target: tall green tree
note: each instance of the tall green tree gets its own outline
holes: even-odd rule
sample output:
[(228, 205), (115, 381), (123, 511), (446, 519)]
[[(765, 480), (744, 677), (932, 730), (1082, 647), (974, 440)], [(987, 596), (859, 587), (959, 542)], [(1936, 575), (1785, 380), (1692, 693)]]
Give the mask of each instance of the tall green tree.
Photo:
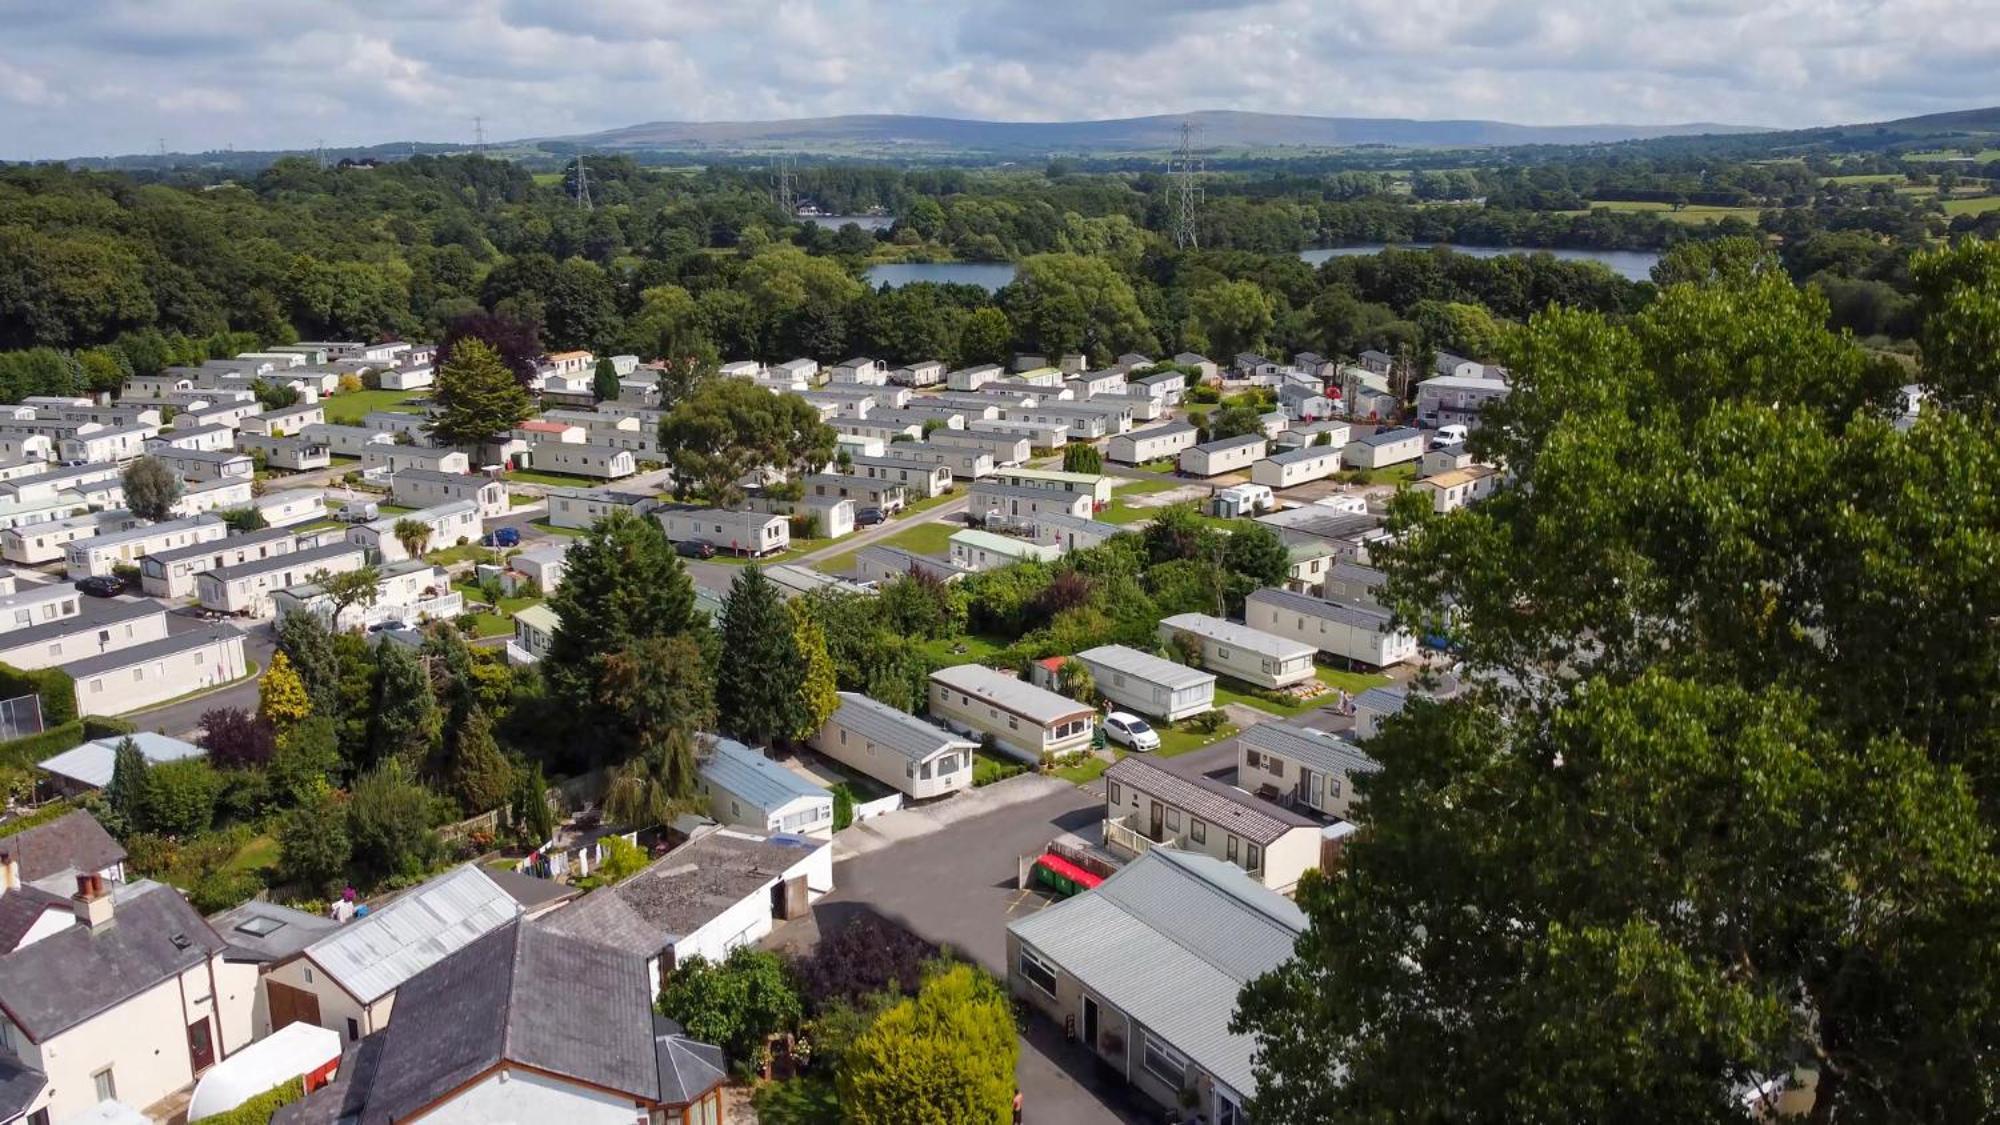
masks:
[(581, 715), (591, 715), (603, 696), (604, 661), (639, 641), (662, 639), (687, 632), (693, 623), (694, 585), (657, 522), (620, 511), (609, 514), (571, 544), (562, 581), (547, 602), (559, 618), (546, 666), (552, 690)]
[(676, 488), (685, 497), (698, 492), (717, 507), (732, 507), (743, 497), (739, 479), (758, 470), (775, 467), (794, 477), (818, 470), (833, 458), (835, 434), (809, 403), (793, 395), (774, 395), (744, 379), (719, 379), (705, 382), (664, 416), (660, 424), (660, 443), (674, 472)]
[(722, 963), (712, 963), (697, 954), (678, 964), (663, 983), (657, 1006), (660, 1012), (679, 1023), (691, 1037), (720, 1046), (733, 1065), (755, 1069), (768, 1057), (769, 1038), (797, 1024), (804, 1010), (782, 959), (772, 952), (745, 945), (735, 948)]
[(111, 827), (115, 835), (122, 835), (142, 829), (143, 805), (149, 767), (149, 763), (132, 738), (121, 738), (114, 750), (113, 773), (105, 791), (106, 802), (117, 823)]
[(800, 697), (796, 726), (788, 733), (793, 740), (802, 741), (817, 733), (839, 706), (836, 678), (825, 631), (805, 604), (794, 601), (787, 606), (792, 611), (795, 646), (802, 664), (799, 687)]
[(452, 736), (452, 747), (446, 777), (449, 792), (468, 816), (498, 808), (506, 802), (512, 782), (512, 767), (501, 753), (493, 732), (493, 724), (483, 710), (474, 705)]
[(843, 1120), (860, 1125), (977, 1123), (999, 1125), (1009, 1120), (1020, 1043), (1006, 991), (990, 976), (971, 965), (957, 964), (938, 970), (926, 979), (916, 996), (888, 1007), (847, 1047), (837, 1079)]
[(368, 736), (371, 762), (400, 760), (414, 768), (427, 762), (441, 731), (441, 716), (430, 680), (420, 662), (405, 644), (385, 641), (374, 645), (376, 665), (373, 704), (369, 714)]
[(364, 873), (375, 878), (421, 875), (441, 853), (441, 846), (434, 829), (439, 822), (439, 800), (414, 779), (400, 759), (393, 758), (356, 781), (347, 805), (347, 829), (355, 865)]
[(277, 650), (284, 653), (303, 684), (316, 714), (330, 717), (338, 714), (341, 667), (332, 632), (322, 618), (313, 614), (285, 614), (276, 622)]
[(1209, 353), (1227, 358), (1245, 352), (1262, 351), (1275, 322), (1275, 303), (1271, 295), (1254, 280), (1220, 281), (1197, 290), (1189, 298), (1189, 311)]
[(593, 375), (593, 394), (599, 402), (614, 401), (618, 398), (620, 389), (619, 378), (615, 365), (609, 357), (599, 357), (596, 362)]
[(147, 456), (136, 459), (122, 471), (121, 478), (125, 507), (135, 515), (147, 520), (162, 521), (172, 518), (173, 510), (185, 490), (179, 476), (157, 457)]
[(353, 851), (348, 828), (348, 811), (342, 799), (323, 786), (305, 801), (285, 814), (279, 822), (277, 833), (279, 848), (278, 872), (282, 879), (300, 884), (313, 894), (330, 893), (346, 872)]
[(767, 745), (775, 740), (791, 738), (806, 725), (808, 716), (803, 697), (808, 662), (799, 650), (794, 623), (776, 585), (753, 563), (743, 568), (733, 582), (721, 612), (720, 631), (723, 651), (727, 654), (717, 673), (716, 694), (721, 728), (753, 745)]
[(460, 340), (449, 358), (437, 370), (433, 394), (436, 411), (430, 424), (431, 437), (443, 446), (481, 445), (500, 437), (533, 414), (533, 401), (493, 348), (474, 336)]

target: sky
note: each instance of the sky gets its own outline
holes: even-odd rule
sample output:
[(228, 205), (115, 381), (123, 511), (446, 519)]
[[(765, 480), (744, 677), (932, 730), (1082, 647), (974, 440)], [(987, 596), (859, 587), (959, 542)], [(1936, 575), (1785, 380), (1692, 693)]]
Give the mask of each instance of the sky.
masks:
[(0, 0), (0, 159), (47, 158), (173, 150), (307, 148), (412, 140), (469, 143), (479, 116), (489, 140), (568, 135), (657, 120), (741, 120), (861, 113), (906, 113), (1005, 120), (1073, 120), (1219, 109), (1342, 116), (1493, 119), (1525, 124), (1714, 122), (1789, 127), (1877, 120), (2000, 103), (2000, 0), (843, 0)]

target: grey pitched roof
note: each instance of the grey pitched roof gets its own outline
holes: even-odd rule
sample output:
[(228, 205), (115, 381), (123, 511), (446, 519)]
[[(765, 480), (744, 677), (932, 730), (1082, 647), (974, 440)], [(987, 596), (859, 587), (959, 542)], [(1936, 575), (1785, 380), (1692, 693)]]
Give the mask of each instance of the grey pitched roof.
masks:
[(124, 668), (190, 651), (222, 640), (235, 639), (241, 641), (244, 635), (230, 626), (218, 625), (210, 628), (190, 631), (147, 643), (105, 653), (62, 665), (61, 669), (75, 679), (83, 679), (106, 671)]
[(13, 1057), (0, 1057), (0, 1121), (12, 1121), (24, 1114), (46, 1085), (46, 1074), (28, 1067)]
[(252, 899), (228, 910), (209, 916), (208, 921), (212, 929), (235, 949), (252, 955), (259, 960), (276, 960), (289, 957), (342, 924), (330, 918), (294, 909), (275, 903)]
[(1174, 690), (1198, 687), (1215, 684), (1217, 677), (1213, 674), (1122, 645), (1102, 645), (1077, 653), (1077, 658)]
[(1352, 774), (1377, 772), (1382, 766), (1351, 742), (1328, 733), (1297, 725), (1279, 722), (1261, 722), (1244, 729), (1238, 737), (1243, 746), (1276, 755), (1289, 761), (1304, 763), (1319, 772)]
[(1215, 440), (1197, 445), (1191, 448), (1205, 452), (1217, 452), (1266, 443), (1268, 439), (1265, 434), (1259, 432)]
[(293, 532), (284, 528), (271, 528), (243, 534), (229, 535), (222, 539), (154, 553), (144, 556), (165, 563), (177, 562), (184, 559), (218, 555), (235, 549), (293, 538)]
[(862, 694), (844, 691), (839, 693), (840, 703), (829, 723), (837, 723), (886, 749), (900, 753), (913, 762), (920, 762), (948, 749), (973, 747), (977, 745), (940, 727)]
[(718, 737), (713, 739), (711, 752), (700, 762), (698, 769), (703, 779), (765, 810), (773, 810), (801, 798), (831, 800), (831, 793), (740, 742)]
[(660, 1085), (660, 1101), (667, 1104), (687, 1104), (727, 1080), (727, 1065), (722, 1048), (690, 1039), (677, 1023), (656, 1013), (653, 1018), (656, 1059)]
[(355, 1125), (366, 1104), (366, 1099), (382, 1060), (386, 1032), (371, 1035), (347, 1047), (340, 1060), (334, 1078), (324, 1087), (303, 1099), (279, 1108), (271, 1117), (271, 1125)]
[(1186, 777), (1167, 770), (1142, 757), (1130, 756), (1118, 762), (1105, 772), (1106, 780), (1118, 782), (1170, 804), (1216, 827), (1264, 847), (1297, 827), (1314, 827), (1316, 822), (1243, 791), (1205, 777)]
[(49, 822), (0, 838), (0, 855), (11, 856), (19, 866), (21, 881), (29, 883), (69, 871), (95, 872), (122, 862), (127, 852), (88, 811), (77, 810)]
[[(69, 901), (62, 896), (29, 884), (25, 884), (0, 896), (0, 954), (11, 952), (46, 911), (53, 909), (68, 912), (71, 908)], [(5, 1120), (5, 1115), (0, 1113), (0, 1120)]]
[(0, 652), (38, 645), (51, 640), (89, 633), (112, 626), (166, 613), (166, 605), (149, 599), (124, 600), (117, 599), (93, 603), (85, 600), (83, 613), (7, 632), (0, 633)]
[(1342, 601), (1322, 599), (1277, 588), (1264, 588), (1250, 594), (1246, 600), (1248, 604), (1270, 605), (1286, 611), (1337, 622), (1351, 627), (1382, 632), (1387, 632), (1393, 616), (1385, 610)]
[(487, 868), (485, 874), (522, 907), (529, 910), (549, 904), (579, 897), (582, 891), (572, 886), (549, 879), (507, 870)]
[(1136, 441), (1169, 436), (1185, 432), (1195, 432), (1199, 429), (1191, 423), (1183, 421), (1176, 421), (1148, 428), (1131, 431), (1121, 437)]
[(0, 957), (0, 1007), (39, 1044), (200, 964), (226, 946), (176, 890), (148, 879), (129, 884), (106, 884), (113, 899), (113, 920), (97, 927), (74, 925)]
[(1244, 984), (1288, 960), (1307, 920), (1295, 904), (1259, 885), (1232, 865), (1203, 856), (1156, 848), (1124, 867), (1095, 889), (1008, 924), (1011, 933), (1240, 1094), (1256, 1092), (1254, 1039), (1229, 1032), (1229, 1022)]
[(547, 917), (541, 924), (551, 931), (584, 940), (604, 942), (629, 953), (649, 958), (751, 896), (765, 894), (764, 888), (821, 845), (779, 837), (769, 839), (723, 829), (694, 838), (617, 885), (592, 892), (579, 901)]
[(1348, 560), (1342, 560), (1335, 563), (1329, 572), (1329, 580), (1338, 580), (1350, 583), (1358, 583), (1373, 589), (1381, 586), (1386, 583), (1387, 577), (1385, 571)]
[(979, 664), (963, 664), (940, 669), (931, 674), (930, 679), (950, 689), (974, 697), (1039, 724), (1045, 725), (1079, 715), (1091, 715), (1094, 709), (1055, 693)]
[(1333, 446), (1304, 446), (1271, 455), (1267, 460), (1281, 465), (1322, 460), (1331, 458), (1337, 460), (1340, 456), (1340, 448)]
[(1422, 437), (1422, 431), (1409, 427), (1399, 427), (1378, 430), (1370, 434), (1351, 439), (1353, 443), (1374, 447)]
[(1163, 626), (1205, 637), (1248, 651), (1282, 660), (1308, 656), (1317, 651), (1314, 646), (1262, 631), (1243, 624), (1205, 614), (1183, 613), (1162, 619)]
[(1366, 708), (1385, 715), (1399, 713), (1407, 703), (1409, 696), (1407, 689), (1399, 687), (1371, 687), (1356, 695), (1353, 700), (1356, 708)]
[[(210, 570), (206, 573), (215, 580), (229, 582), (242, 577), (283, 569), (308, 567), (312, 564), (350, 555), (366, 553), (360, 545), (343, 541), (329, 545), (251, 560)], [(219, 549), (231, 543), (233, 539), (225, 539), (205, 547)]]

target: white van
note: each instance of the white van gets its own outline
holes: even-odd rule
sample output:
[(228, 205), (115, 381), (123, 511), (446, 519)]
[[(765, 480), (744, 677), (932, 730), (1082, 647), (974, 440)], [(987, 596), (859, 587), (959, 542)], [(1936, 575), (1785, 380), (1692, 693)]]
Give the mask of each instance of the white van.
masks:
[(1468, 427), (1462, 424), (1452, 424), (1439, 427), (1436, 432), (1433, 441), (1433, 447), (1445, 447), (1463, 444), (1468, 438)]

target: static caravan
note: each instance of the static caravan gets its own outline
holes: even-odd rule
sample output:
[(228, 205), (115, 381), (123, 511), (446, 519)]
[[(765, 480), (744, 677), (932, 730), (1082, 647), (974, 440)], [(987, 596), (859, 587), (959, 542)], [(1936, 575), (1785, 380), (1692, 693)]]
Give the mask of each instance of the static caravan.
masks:
[(61, 438), (56, 444), (62, 460), (102, 464), (117, 463), (137, 458), (146, 452), (146, 441), (160, 432), (156, 426), (134, 426), (104, 427), (94, 423), (87, 423), (75, 433)]
[(365, 565), (367, 556), (363, 548), (351, 543), (340, 543), (308, 550), (287, 552), (195, 573), (194, 582), (198, 602), (203, 608), (218, 612), (259, 618), (271, 616), (275, 609), (271, 596), (276, 591), (304, 583), (321, 571), (336, 574), (357, 570)]
[(811, 745), (822, 754), (920, 800), (949, 795), (971, 787), (973, 756), (979, 745), (943, 728), (858, 693), (842, 691), (838, 708), (811, 740)]
[(1133, 389), (1167, 405), (1175, 405), (1181, 401), (1187, 388), (1187, 374), (1177, 370), (1168, 370), (1132, 378), (1129, 383)]
[(464, 474), (471, 471), (471, 457), (465, 451), (454, 448), (391, 444), (371, 444), (364, 447), (360, 453), (363, 470), (382, 470), (392, 474), (410, 470), (422, 470), (435, 472)]
[(361, 457), (370, 449), (395, 445), (393, 435), (359, 426), (334, 424), (316, 424), (305, 427), (300, 437), (326, 444), (336, 456)]
[(1377, 430), (1371, 434), (1351, 440), (1342, 450), (1344, 463), (1352, 468), (1377, 469), (1420, 459), (1426, 444), (1424, 431), (1406, 427)]
[(396, 533), (399, 525), (412, 521), (426, 527), (430, 533), (421, 551), (435, 551), (479, 540), (483, 531), (483, 521), (477, 504), (469, 501), (454, 501), (432, 507), (386, 517), (347, 529), (346, 539), (349, 544), (369, 550), (371, 557), (385, 563), (398, 562), (411, 556)]
[(1119, 369), (1107, 369), (1091, 372), (1082, 372), (1064, 380), (1064, 384), (1078, 400), (1085, 400), (1101, 395), (1125, 395), (1127, 388), (1127, 377), (1124, 371)]
[(104, 495), (113, 489), (122, 498), (121, 467), (107, 464), (88, 464), (61, 468), (54, 468), (35, 475), (20, 477), (0, 483), (0, 495), (22, 501), (48, 500), (64, 493), (74, 493), (87, 499)]
[(830, 791), (740, 742), (725, 738), (703, 735), (708, 751), (697, 764), (697, 792), (707, 799), (710, 816), (720, 823), (748, 828), (761, 833), (794, 835), (826, 840), (832, 836), (834, 799)]
[(871, 507), (879, 509), (885, 514), (900, 511), (907, 504), (907, 490), (902, 484), (850, 474), (832, 473), (820, 473), (806, 477), (803, 482), (810, 496), (825, 498), (844, 498), (853, 500), (857, 510)]
[(400, 506), (419, 508), (460, 501), (474, 503), (483, 517), (491, 518), (507, 515), (510, 509), (507, 487), (502, 481), (484, 475), (415, 469), (396, 472), (391, 479), (391, 502)]
[(251, 500), (249, 506), (258, 512), (267, 526), (281, 528), (325, 520), (328, 515), (324, 493), (315, 489), (297, 489), (271, 492)]
[(37, 566), (65, 558), (69, 546), (107, 532), (122, 532), (146, 523), (123, 509), (101, 512), (92, 512), (61, 519), (25, 524), (0, 531), (0, 558), (24, 565)]
[(1323, 600), (1281, 589), (1264, 588), (1247, 596), (1245, 608), (1246, 623), (1252, 628), (1310, 645), (1323, 652), (1373, 667), (1385, 667), (1415, 658), (1418, 646), (1414, 634), (1390, 630), (1391, 614), (1377, 607)]
[(1495, 373), (1491, 375), (1446, 374), (1421, 381), (1416, 386), (1416, 417), (1424, 423), (1435, 426), (1457, 424), (1477, 427), (1483, 410), (1493, 402), (1506, 397), (1510, 391), (1509, 382), (1500, 368), (1485, 367), (1467, 362), (1463, 368)]
[(1201, 667), (1265, 688), (1280, 689), (1314, 678), (1314, 646), (1206, 614), (1182, 613), (1161, 620), (1158, 633), (1163, 643), (1175, 643), (1178, 637), (1187, 637), (1198, 647)]
[(1413, 487), (1421, 491), (1429, 493), (1434, 512), (1442, 514), (1469, 505), (1490, 495), (1499, 479), (1498, 471), (1491, 466), (1473, 465), (1466, 468), (1444, 472), (1418, 480)]
[(1472, 452), (1461, 442), (1453, 445), (1434, 445), (1423, 453), (1420, 464), (1419, 475), (1421, 479), (1473, 466)]
[(1004, 434), (1028, 438), (1035, 450), (1054, 450), (1066, 445), (1070, 437), (1069, 426), (1064, 423), (1047, 423), (1005, 419), (985, 420), (974, 419), (967, 422), (966, 429), (969, 433)]
[(1035, 541), (1053, 546), (1062, 554), (1098, 545), (1115, 536), (1132, 530), (1127, 527), (1094, 519), (1078, 517), (1060, 512), (1042, 512), (1017, 518), (990, 513), (985, 521), (987, 529), (1023, 535)]
[(424, 364), (381, 371), (376, 376), (379, 387), (385, 390), (418, 390), (432, 386), (435, 381), (435, 370), (432, 365)]
[(55, 459), (56, 447), (54, 439), (44, 434), (17, 432), (0, 432), (0, 457), (11, 463), (15, 462), (45, 465)]
[[(1067, 427), (1071, 440), (1093, 441), (1117, 431), (1113, 430), (1114, 418), (1105, 412), (1086, 409), (1086, 404), (1056, 403), (1044, 403), (1022, 407), (1008, 406), (1001, 409), (1002, 420), (1034, 422), (1049, 425), (1059, 424)], [(1122, 413), (1128, 431), (1131, 413), (1127, 410)]]
[(950, 466), (915, 457), (902, 457), (892, 445), (889, 451), (880, 457), (860, 456), (852, 458), (853, 475), (899, 485), (919, 499), (930, 499), (950, 493), (953, 488), (953, 474)]
[(1228, 438), (1191, 446), (1179, 455), (1179, 470), (1193, 476), (1208, 477), (1247, 470), (1266, 455), (1269, 441), (1261, 432)]
[(295, 472), (313, 471), (330, 467), (332, 454), (330, 446), (303, 438), (277, 437), (243, 433), (235, 440), (235, 448), (243, 453), (254, 455), (261, 454), (266, 467)]
[(1051, 561), (1061, 556), (1062, 548), (1028, 539), (996, 534), (982, 530), (969, 528), (953, 533), (949, 539), (950, 560), (954, 566), (967, 571), (983, 572), (1026, 560)]
[(149, 643), (90, 657), (63, 666), (74, 681), (79, 713), (113, 716), (135, 711), (204, 689), (242, 679), (249, 673), (243, 633), (225, 625), (166, 637)]
[(227, 536), (217, 541), (150, 553), (140, 558), (141, 588), (150, 597), (176, 599), (195, 594), (195, 576), (207, 571), (270, 558), (295, 551), (298, 542), (290, 532), (274, 528), (241, 535)]
[(21, 588), (14, 592), (0, 596), (0, 636), (16, 631), (80, 616), (82, 612), (82, 595), (67, 583), (50, 583), (44, 585)]
[(957, 581), (970, 573), (945, 559), (911, 552), (902, 548), (880, 544), (872, 544), (861, 549), (855, 556), (855, 572), (861, 581), (880, 584), (894, 581), (915, 572), (937, 581), (947, 583)]
[(523, 456), (527, 467), (539, 471), (560, 473), (597, 479), (614, 480), (629, 476), (636, 472), (636, 462), (631, 451), (608, 445), (570, 442), (544, 442), (534, 446)]
[(1028, 437), (1011, 434), (985, 433), (967, 430), (937, 429), (925, 440), (929, 445), (970, 449), (985, 453), (995, 468), (1022, 464), (1032, 456), (1033, 444)]
[(1345, 738), (1311, 728), (1282, 722), (1264, 722), (1247, 727), (1238, 738), (1237, 783), (1253, 790), (1276, 789), (1283, 799), (1328, 816), (1351, 819), (1354, 777), (1378, 772), (1382, 766)]
[(926, 396), (901, 407), (898, 414), (925, 419), (924, 425), (934, 431), (941, 427), (927, 425), (930, 419), (941, 420), (943, 429), (962, 430), (969, 420), (987, 420), (998, 416), (999, 408), (996, 404), (987, 403), (982, 406), (964, 406), (944, 401), (938, 397)]
[(949, 390), (963, 392), (972, 392), (1003, 377), (1004, 372), (998, 365), (986, 364), (949, 371), (944, 378)]
[(300, 436), (307, 426), (324, 424), (326, 420), (324, 406), (317, 403), (309, 403), (272, 411), (244, 420), (240, 428), (243, 432), (275, 437)]
[(947, 467), (955, 478), (975, 480), (994, 475), (995, 467), (992, 455), (983, 449), (924, 441), (897, 443), (892, 451), (895, 456), (930, 461)]
[(847, 360), (833, 366), (830, 375), (830, 383), (837, 384), (877, 386), (887, 385), (889, 372), (886, 366), (873, 359), (862, 357)]
[(1192, 448), (1197, 442), (1198, 428), (1187, 422), (1173, 422), (1163, 425), (1114, 436), (1107, 443), (1105, 456), (1113, 462), (1131, 465), (1178, 457), (1185, 450)]
[(202, 425), (221, 425), (233, 429), (239, 428), (246, 420), (263, 412), (263, 406), (252, 397), (247, 399), (231, 398), (226, 395), (218, 395), (216, 401), (205, 407), (192, 408), (176, 416), (176, 423), (183, 426)]
[(928, 693), (930, 714), (951, 727), (974, 737), (991, 734), (998, 749), (1031, 764), (1090, 747), (1096, 713), (1090, 707), (982, 665), (966, 664), (941, 669), (931, 674)]
[(875, 440), (886, 443), (919, 439), (922, 434), (922, 422), (902, 416), (901, 412), (893, 412), (882, 417), (860, 418), (843, 416), (826, 420), (838, 435)]
[(623, 510), (635, 516), (645, 516), (661, 503), (656, 496), (649, 493), (623, 492), (608, 488), (553, 488), (547, 494), (548, 517), (552, 527), (572, 529), (588, 529), (613, 510)]
[(831, 420), (837, 418), (867, 419), (879, 404), (874, 395), (862, 388), (848, 387), (817, 391), (795, 392), (797, 397), (818, 409), (822, 420)]
[(32, 670), (53, 667), (163, 639), (169, 635), (165, 605), (147, 600), (120, 600), (107, 603), (90, 617), (70, 616), (0, 634), (0, 662), (16, 668)]
[(1089, 668), (1097, 692), (1116, 706), (1152, 718), (1174, 721), (1214, 709), (1215, 675), (1121, 645), (1103, 645), (1086, 650), (1073, 657)]
[(1330, 477), (1340, 471), (1342, 464), (1342, 449), (1330, 446), (1310, 446), (1279, 453), (1254, 463), (1251, 468), (1252, 482), (1276, 489), (1289, 488)]
[(789, 521), (785, 516), (763, 512), (704, 509), (680, 506), (663, 506), (653, 512), (669, 540), (675, 542), (704, 541), (717, 550), (750, 557), (759, 557), (783, 551), (790, 547)]
[(888, 375), (889, 383), (911, 387), (927, 387), (939, 385), (945, 381), (945, 365), (942, 361), (928, 360), (912, 363), (892, 370)]
[(982, 523), (1000, 517), (1013, 521), (1025, 520), (1044, 514), (1059, 514), (1088, 519), (1095, 511), (1095, 505), (1090, 494), (1065, 492), (1053, 489), (1016, 486), (989, 480), (974, 483), (967, 515), (969, 520)]
[(850, 534), (855, 530), (856, 502), (846, 498), (809, 493), (797, 500), (775, 498), (752, 494), (746, 501), (746, 507), (754, 511), (785, 516), (797, 515), (811, 519), (815, 529), (812, 538), (840, 539)]
[(1245, 791), (1204, 776), (1186, 777), (1136, 754), (1120, 761), (1105, 772), (1106, 808), (1103, 836), (1107, 848), (1133, 859), (1164, 843), (1178, 852), (1200, 854), (1239, 867), (1261, 886), (1282, 894), (1291, 892), (1306, 871), (1318, 869), (1321, 852), (1321, 826), (1310, 818)]
[(1069, 493), (1089, 495), (1096, 505), (1106, 505), (1111, 502), (1117, 479), (1106, 475), (1024, 467), (1017, 467), (997, 472), (996, 479), (1005, 484), (1021, 487), (1050, 489)]
[(98, 403), (92, 400), (81, 400), (72, 404), (54, 407), (46, 413), (37, 407), (37, 416), (51, 416), (68, 421), (93, 422), (110, 427), (151, 427), (157, 430), (164, 422), (160, 407), (155, 404), (133, 403)]
[(321, 585), (309, 582), (274, 591), (272, 601), (279, 619), (297, 613), (310, 613), (337, 631), (357, 630), (392, 621), (408, 624), (422, 621), (455, 619), (464, 611), (463, 596), (452, 589), (446, 570), (419, 559), (407, 559), (378, 568), (375, 599), (367, 605), (350, 605), (338, 610)]
[(137, 566), (144, 556), (218, 541), (228, 536), (228, 525), (211, 515), (151, 524), (138, 524), (127, 529), (69, 543), (64, 553), (67, 577), (72, 580), (111, 574), (118, 566)]

